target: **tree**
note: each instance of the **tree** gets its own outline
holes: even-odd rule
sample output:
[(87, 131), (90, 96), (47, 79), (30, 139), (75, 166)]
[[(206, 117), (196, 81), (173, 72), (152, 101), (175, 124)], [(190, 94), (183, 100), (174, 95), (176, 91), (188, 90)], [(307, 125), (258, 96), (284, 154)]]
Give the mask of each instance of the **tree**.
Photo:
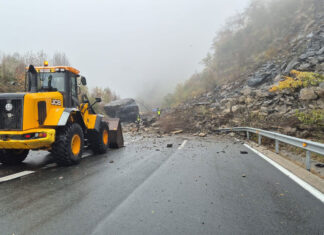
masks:
[(51, 60), (51, 65), (56, 66), (70, 66), (70, 64), (69, 60), (64, 52), (55, 52)]
[(37, 52), (30, 51), (24, 54), (23, 57), (24, 62), (26, 65), (43, 66), (45, 60), (46, 61), (48, 57), (48, 55), (42, 50), (41, 50)]

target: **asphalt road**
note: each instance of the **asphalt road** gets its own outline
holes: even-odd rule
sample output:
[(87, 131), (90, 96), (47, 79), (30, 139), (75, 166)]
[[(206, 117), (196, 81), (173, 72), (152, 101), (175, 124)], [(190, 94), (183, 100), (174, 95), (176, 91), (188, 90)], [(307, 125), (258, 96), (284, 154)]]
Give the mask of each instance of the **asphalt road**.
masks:
[[(0, 234), (8, 235), (35, 234), (179, 234), (324, 234), (324, 204), (264, 160), (242, 145), (224, 137), (198, 138), (182, 136), (160, 138), (126, 137), (128, 143), (125, 148), (109, 151), (106, 155), (93, 156), (88, 154), (78, 166), (63, 168), (51, 164), (51, 156), (45, 152), (33, 152), (26, 160), (24, 164), (18, 167), (9, 167), (0, 165), (0, 178), (19, 172), (32, 170), (34, 173), (20, 178), (0, 183)], [(172, 149), (165, 146), (169, 143), (173, 143)], [(240, 151), (247, 151), (249, 154), (241, 154)]]

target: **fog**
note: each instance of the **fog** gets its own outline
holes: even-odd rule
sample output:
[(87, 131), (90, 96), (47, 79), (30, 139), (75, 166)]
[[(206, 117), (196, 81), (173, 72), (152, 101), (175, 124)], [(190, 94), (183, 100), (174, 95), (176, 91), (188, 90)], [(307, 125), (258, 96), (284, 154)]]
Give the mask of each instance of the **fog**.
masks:
[(140, 97), (150, 102), (156, 100), (172, 90), (177, 83), (189, 78), (193, 73), (201, 68), (200, 62), (209, 50), (213, 37), (228, 17), (244, 9), (250, 0), (121, 0), (117, 1), (107, 0), (57, 0), (53, 1), (29, 0), (14, 0), (6, 1), (0, 0), (0, 51), (6, 53), (34, 51), (43, 50), (49, 54), (57, 52), (65, 52), (73, 66), (80, 70), (87, 78), (90, 88), (97, 86), (110, 88), (122, 97)]

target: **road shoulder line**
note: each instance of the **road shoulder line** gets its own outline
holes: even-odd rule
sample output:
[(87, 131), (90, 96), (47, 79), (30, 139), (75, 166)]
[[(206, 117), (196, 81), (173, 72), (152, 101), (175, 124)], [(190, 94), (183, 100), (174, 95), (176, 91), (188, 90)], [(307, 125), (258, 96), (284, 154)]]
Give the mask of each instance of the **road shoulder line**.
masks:
[(0, 178), (0, 183), (4, 182), (18, 178), (23, 177), (23, 176), (31, 174), (35, 172), (36, 171), (23, 171), (21, 172), (20, 172), (13, 174), (5, 176)]
[(180, 146), (178, 147), (178, 151), (179, 150), (183, 149), (186, 144), (188, 140), (184, 140)]
[(324, 203), (324, 194), (309, 184), (304, 181), (282, 166), (276, 162), (258, 151), (247, 144), (244, 144), (244, 146), (248, 148), (255, 153), (268, 162), (279, 170), (286, 175), (311, 194), (318, 199), (323, 203)]

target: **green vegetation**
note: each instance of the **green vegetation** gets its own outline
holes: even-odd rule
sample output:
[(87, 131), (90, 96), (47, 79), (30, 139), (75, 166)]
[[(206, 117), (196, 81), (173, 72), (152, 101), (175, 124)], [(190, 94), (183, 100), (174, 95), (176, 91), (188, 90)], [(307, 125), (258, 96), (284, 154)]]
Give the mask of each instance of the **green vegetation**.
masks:
[(178, 85), (174, 93), (167, 95), (164, 101), (164, 106), (174, 106), (207, 91), (214, 89), (216, 85), (221, 85), (229, 81), (236, 81), (246, 77), (259, 65), (275, 58), (279, 54), (284, 55), (290, 47), (290, 43), (296, 36), (296, 32), (302, 29), (304, 30), (306, 26), (314, 17), (314, 9), (312, 0), (270, 0), (265, 1), (259, 0), (252, 0), (248, 8), (243, 12), (231, 18), (217, 34), (212, 43), (212, 50), (202, 61), (205, 67), (202, 72), (195, 74), (188, 80), (184, 83)]
[(295, 114), (295, 115), (298, 119), (300, 121), (305, 124), (310, 125), (314, 125), (323, 126), (324, 128), (324, 110), (320, 109), (315, 109), (317, 110), (313, 110), (302, 112), (297, 110)]
[(294, 90), (306, 87), (313, 86), (317, 86), (322, 82), (324, 81), (324, 75), (319, 74), (312, 72), (302, 72), (294, 70), (292, 70), (291, 73), (292, 77), (286, 76), (284, 81), (279, 82), (279, 84), (274, 86), (270, 89), (270, 92), (274, 92), (279, 91), (286, 89)]

